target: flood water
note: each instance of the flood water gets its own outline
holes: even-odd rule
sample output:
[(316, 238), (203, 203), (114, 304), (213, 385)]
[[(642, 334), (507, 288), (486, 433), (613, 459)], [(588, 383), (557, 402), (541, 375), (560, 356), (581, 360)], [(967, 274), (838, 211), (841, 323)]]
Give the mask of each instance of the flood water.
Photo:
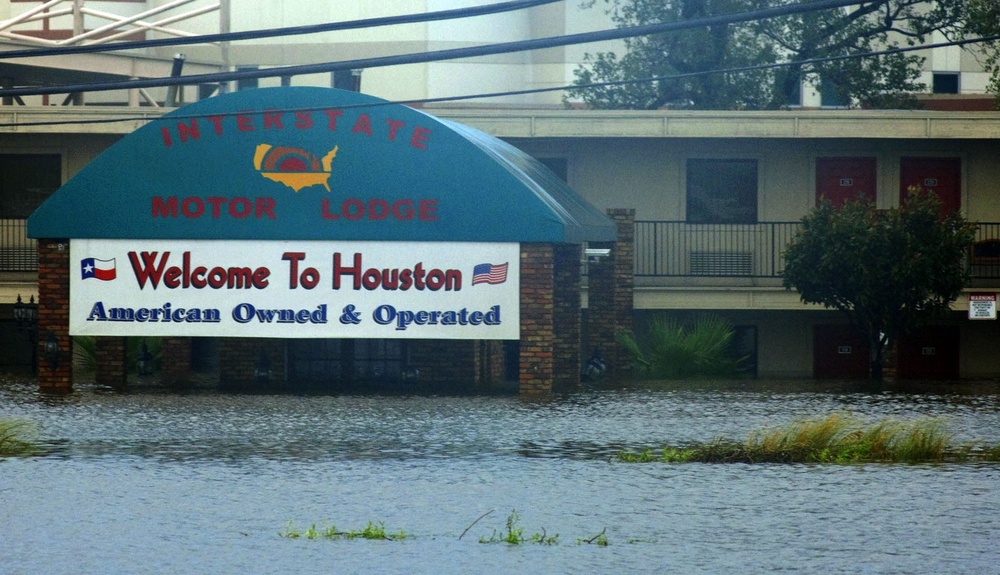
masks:
[[(245, 395), (146, 388), (120, 394), (85, 385), (63, 399), (38, 396), (30, 382), (10, 378), (0, 381), (0, 415), (36, 420), (48, 447), (44, 456), (0, 459), (0, 574), (387, 573), (426, 574), (513, 573), (804, 573), (983, 574), (1000, 570), (1000, 464), (863, 465), (623, 464), (612, 457), (622, 447), (725, 438), (742, 439), (754, 430), (804, 417), (845, 411), (863, 418), (943, 416), (957, 441), (1000, 443), (1000, 386), (944, 384), (905, 389), (872, 389), (812, 381), (705, 384), (586, 391), (542, 403), (525, 403), (515, 397)], [(289, 539), (280, 535), (291, 524), (300, 531), (314, 524), (361, 530), (370, 520), (408, 535), (399, 541)], [(525, 534), (559, 535), (556, 545), (481, 543), (502, 531), (513, 509)], [(605, 531), (608, 546), (578, 543)]]

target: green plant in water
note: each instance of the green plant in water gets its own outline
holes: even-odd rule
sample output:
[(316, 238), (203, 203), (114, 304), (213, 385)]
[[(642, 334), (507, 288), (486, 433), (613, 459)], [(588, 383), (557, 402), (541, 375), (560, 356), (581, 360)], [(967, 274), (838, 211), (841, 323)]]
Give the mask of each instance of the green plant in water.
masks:
[(544, 545), (553, 545), (557, 544), (559, 535), (548, 536), (543, 527), (542, 533), (534, 533), (529, 537), (525, 538), (523, 529), (519, 524), (519, 517), (515, 509), (506, 518), (505, 529), (501, 534), (494, 531), (490, 538), (481, 537), (479, 543), (506, 543), (512, 545), (517, 545), (527, 542)]
[(982, 448), (975, 452), (971, 446), (955, 447), (950, 445), (951, 436), (947, 433), (942, 422), (936, 419), (924, 419), (907, 422), (885, 420), (866, 427), (849, 417), (839, 414), (834, 414), (825, 418), (801, 420), (782, 427), (754, 432), (744, 444), (719, 438), (711, 442), (681, 447), (668, 446), (658, 453), (648, 449), (640, 452), (626, 451), (619, 454), (619, 461), (637, 463), (654, 461), (671, 462), (774, 462), (797, 463), (926, 462), (963, 461), (973, 457), (989, 461), (1000, 461), (1000, 446)]
[[(159, 366), (162, 353), (162, 339), (157, 337), (126, 337), (125, 341), (126, 349), (126, 367), (131, 372), (137, 372), (139, 356), (144, 343), (154, 366)], [(97, 364), (97, 349), (96, 339), (91, 336), (78, 336), (73, 338), (73, 362), (75, 366), (89, 373), (95, 372)]]
[(38, 452), (38, 446), (35, 440), (37, 429), (34, 423), (27, 420), (15, 418), (2, 418), (0, 422), (0, 456), (13, 456), (30, 455)]
[(733, 358), (732, 349), (735, 332), (731, 324), (723, 318), (713, 315), (700, 316), (693, 325), (683, 325), (672, 319), (658, 319), (653, 322), (641, 345), (634, 333), (622, 331), (616, 334), (617, 341), (629, 352), (640, 371), (651, 377), (661, 379), (674, 379), (698, 377), (731, 377), (739, 374), (748, 358)]
[(290, 520), (284, 531), (279, 533), (280, 537), (288, 538), (325, 539), (332, 540), (341, 539), (352, 540), (356, 539), (379, 540), (388, 540), (392, 541), (406, 539), (408, 535), (402, 530), (393, 533), (387, 532), (383, 522), (374, 523), (370, 520), (365, 528), (358, 530), (340, 530), (334, 525), (319, 527), (314, 523), (304, 531), (299, 531)]
[(588, 539), (578, 539), (577, 542), (579, 544), (591, 544), (603, 547), (605, 547), (609, 545), (608, 539), (606, 533), (606, 528), (601, 530), (601, 532), (594, 536)]

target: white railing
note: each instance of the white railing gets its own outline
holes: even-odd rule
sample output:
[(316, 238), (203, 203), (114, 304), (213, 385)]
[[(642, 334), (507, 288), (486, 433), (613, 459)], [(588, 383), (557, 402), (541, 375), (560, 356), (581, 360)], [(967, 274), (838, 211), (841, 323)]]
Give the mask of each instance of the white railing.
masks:
[[(120, 15), (88, 7), (85, 0), (48, 0), (14, 17), (0, 22), (0, 37), (21, 42), (50, 46), (98, 44), (128, 39), (142, 33), (153, 32), (179, 37), (191, 37), (197, 34), (167, 26), (221, 10), (228, 0), (221, 0), (196, 7), (180, 13), (168, 15), (166, 13), (196, 2), (203, 4), (203, 0), (175, 0), (133, 15)], [(24, 28), (24, 25), (42, 22), (43, 30), (71, 30), (69, 38), (61, 39), (44, 38), (27, 32), (38, 32), (38, 28)], [(90, 18), (101, 23), (89, 30), (86, 25)], [(72, 19), (71, 29), (68, 25), (67, 17)], [(158, 20), (150, 19), (163, 16)]]

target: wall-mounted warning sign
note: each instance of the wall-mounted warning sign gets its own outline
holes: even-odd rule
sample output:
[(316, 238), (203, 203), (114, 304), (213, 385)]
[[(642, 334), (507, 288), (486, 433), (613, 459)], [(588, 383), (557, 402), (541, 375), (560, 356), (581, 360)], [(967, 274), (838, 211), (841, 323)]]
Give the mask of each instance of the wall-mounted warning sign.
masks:
[(973, 292), (969, 294), (969, 319), (974, 320), (997, 320), (997, 293)]

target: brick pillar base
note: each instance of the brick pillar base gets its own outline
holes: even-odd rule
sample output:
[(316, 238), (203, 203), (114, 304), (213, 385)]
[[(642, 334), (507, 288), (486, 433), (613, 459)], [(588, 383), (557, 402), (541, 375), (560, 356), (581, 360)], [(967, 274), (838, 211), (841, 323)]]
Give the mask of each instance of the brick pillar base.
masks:
[[(68, 393), (72, 391), (72, 341), (68, 333), (69, 315), (69, 241), (65, 239), (39, 239), (37, 243), (39, 308), (38, 314), (37, 370), (39, 387), (42, 392), (53, 393)], [(46, 353), (46, 344), (51, 341), (56, 346), (57, 352), (53, 354)]]
[(582, 367), (581, 362), (581, 252), (582, 246), (577, 244), (559, 244), (554, 246), (554, 271), (553, 330), (554, 337), (553, 346), (554, 362), (553, 391), (561, 392), (570, 391), (579, 385)]
[(95, 357), (96, 361), (95, 380), (97, 384), (110, 386), (116, 388), (124, 387), (127, 383), (126, 346), (126, 341), (124, 337), (95, 337)]
[(521, 323), (519, 389), (521, 396), (537, 396), (570, 389), (579, 382), (580, 370), (580, 245), (525, 243), (521, 245), (520, 288)]
[(588, 268), (588, 335), (585, 350), (589, 357), (596, 349), (602, 354), (607, 370), (605, 377), (619, 377), (631, 371), (631, 356), (617, 343), (616, 333), (620, 331), (631, 331), (633, 327), (634, 245), (634, 209), (610, 209), (607, 214), (617, 223), (617, 241), (606, 243), (590, 243), (591, 248), (611, 249), (609, 257), (590, 264)]
[(549, 395), (553, 390), (554, 363), (553, 358), (554, 335), (553, 330), (553, 244), (522, 243), (520, 253), (520, 352), (519, 391), (522, 396)]
[(269, 386), (280, 386), (285, 384), (285, 343), (282, 339), (260, 338), (224, 338), (219, 341), (220, 385), (233, 387), (258, 385), (256, 371), (261, 361), (265, 357), (271, 372), (267, 384)]
[(161, 367), (161, 376), (164, 382), (175, 384), (191, 381), (191, 337), (164, 337), (161, 343), (160, 361)]

